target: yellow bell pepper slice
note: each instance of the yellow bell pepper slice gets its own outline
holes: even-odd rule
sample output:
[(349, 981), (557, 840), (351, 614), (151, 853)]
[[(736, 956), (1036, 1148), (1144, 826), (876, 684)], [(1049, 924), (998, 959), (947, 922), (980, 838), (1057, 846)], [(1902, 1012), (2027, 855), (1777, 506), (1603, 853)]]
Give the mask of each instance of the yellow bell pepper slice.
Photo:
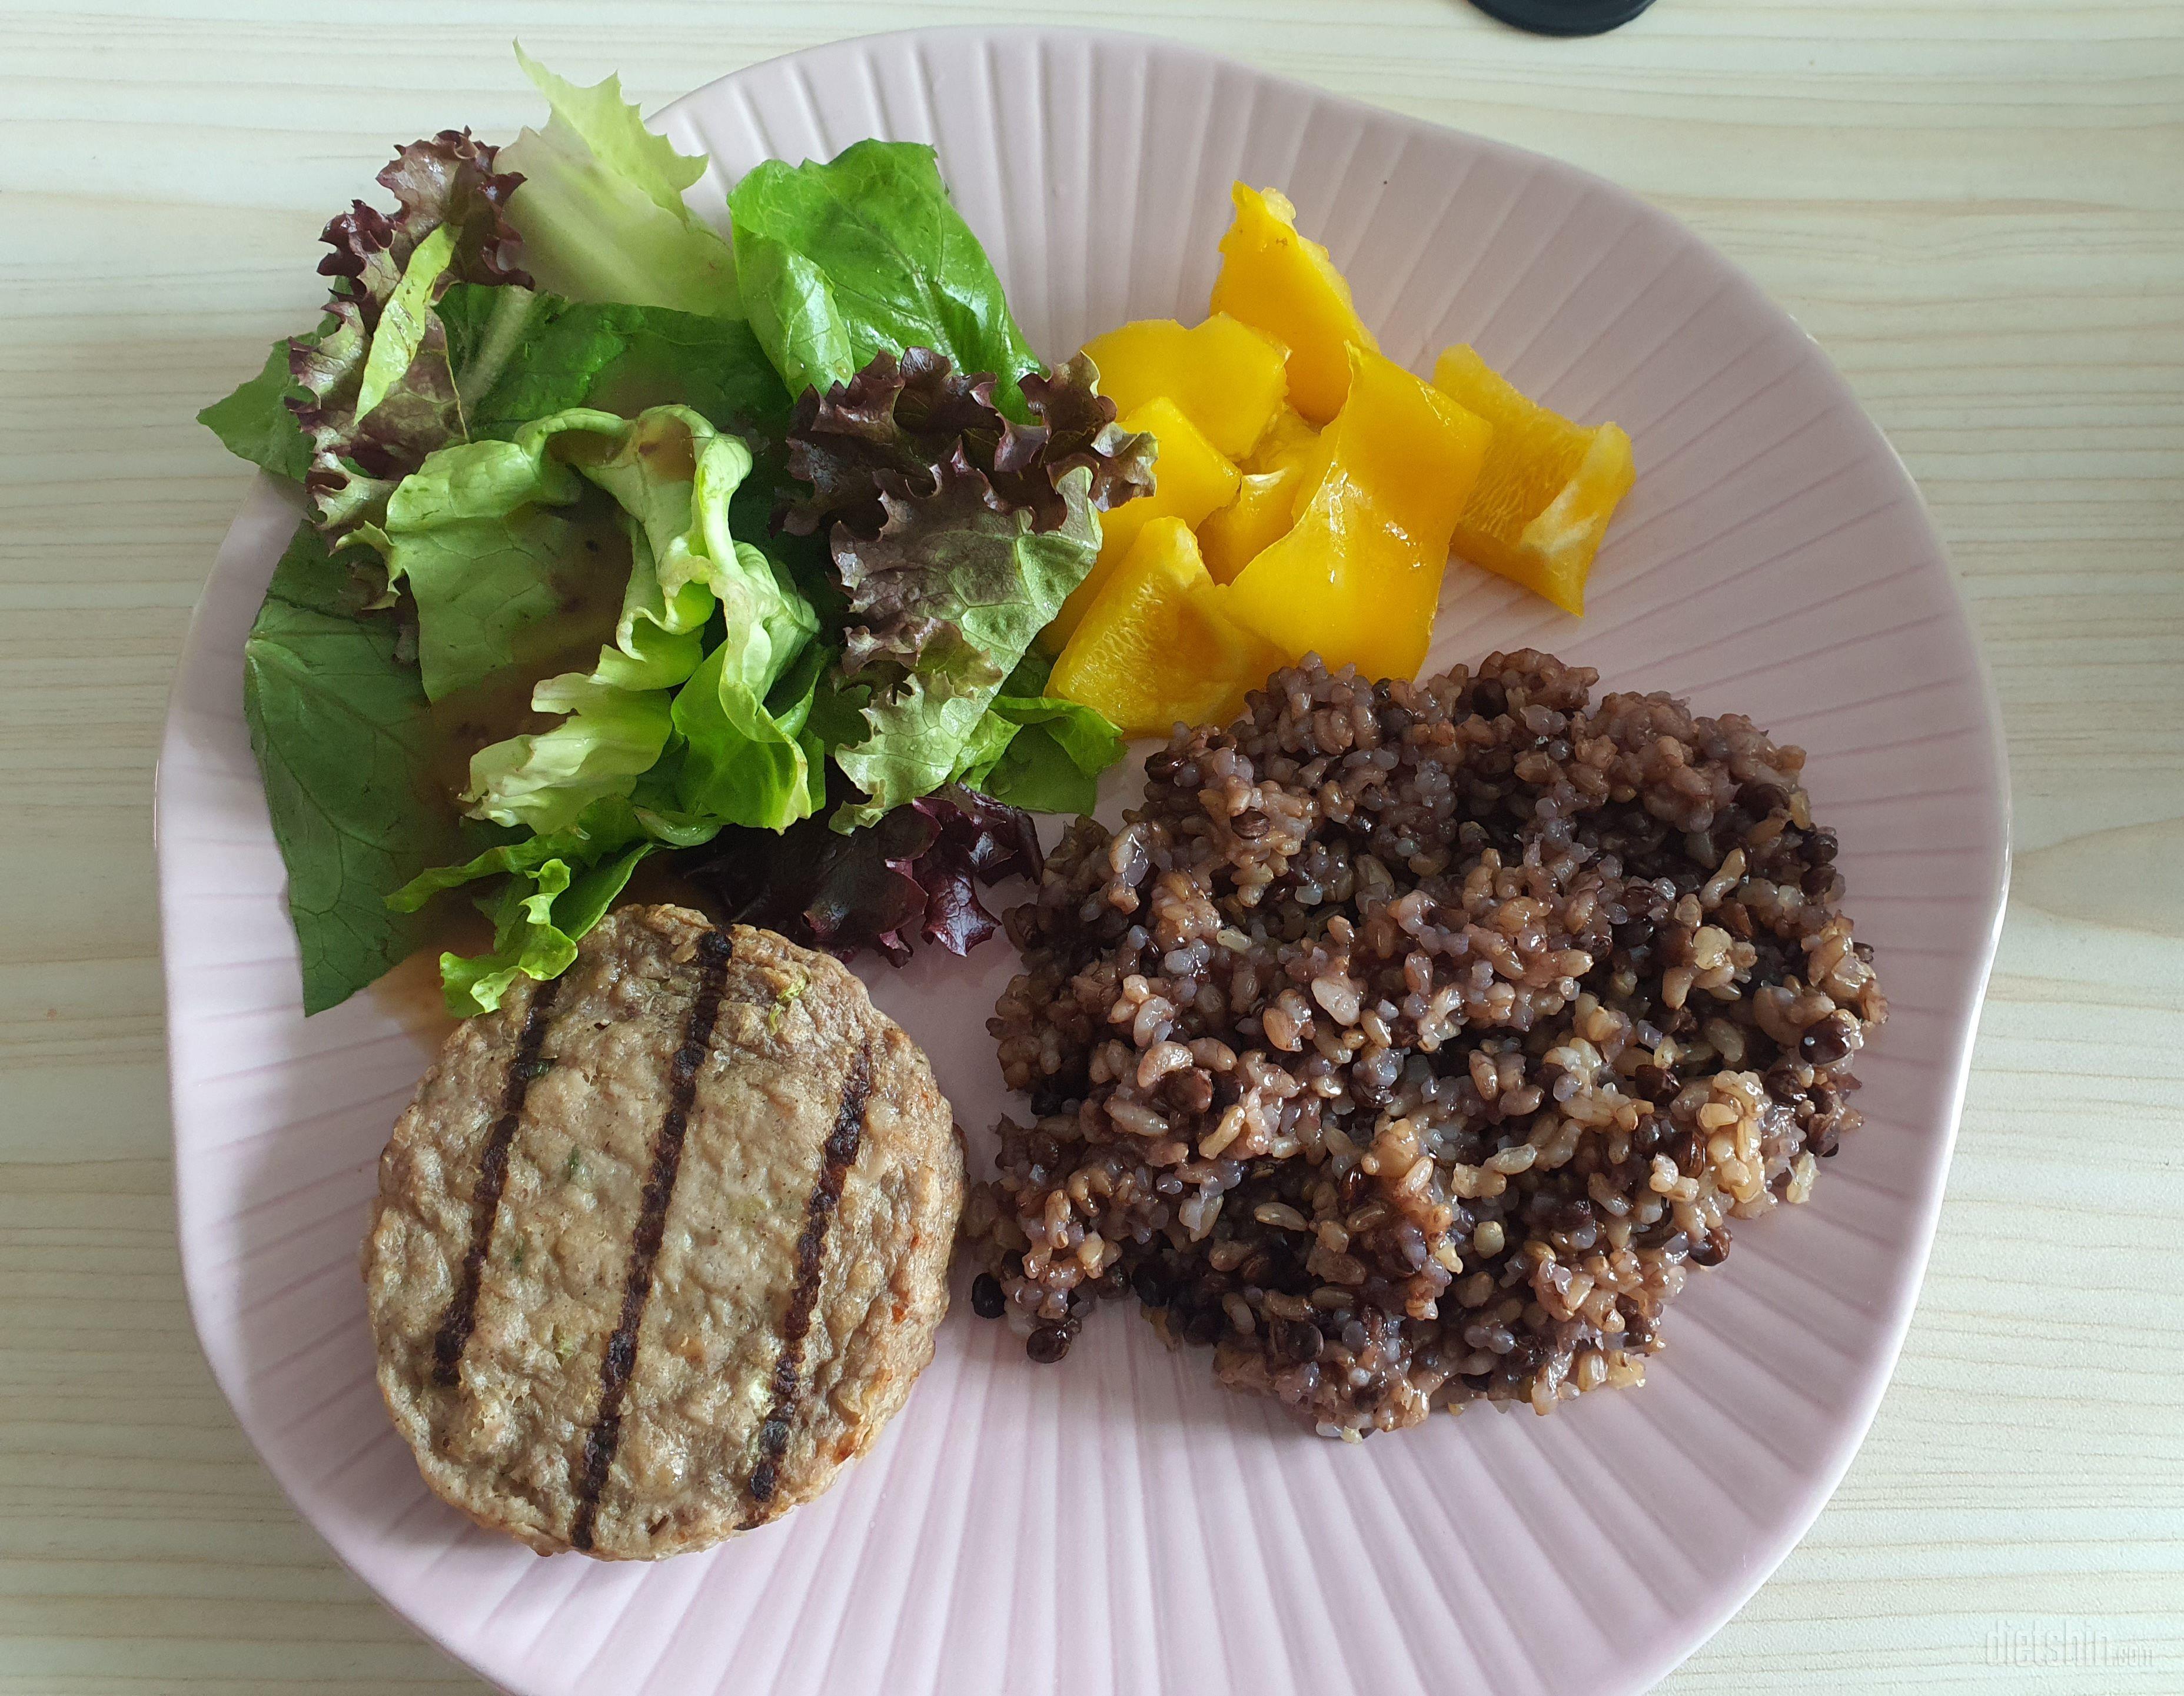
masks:
[(1456, 552), (1467, 560), (1517, 581), (1573, 614), (1583, 616), (1585, 583), (1613, 513), (1635, 480), (1630, 437), (1612, 422), (1586, 430), (1528, 398), (1491, 369), (1471, 347), (1459, 345), (1445, 350), (1436, 365), (1435, 386), (1493, 426), (1494, 436), (1481, 474), (1469, 497), (1453, 541)]
[(1353, 348), (1348, 399), (1326, 435), (1332, 448), (1326, 472), (1289, 533), (1260, 553), (1230, 585), (1228, 612), (1292, 654), (1316, 650), (1331, 668), (1352, 664), (1367, 677), (1413, 676), (1427, 653), (1451, 537), (1483, 464), (1491, 433), (1486, 424), (1412, 374), (1378, 354)]
[(1290, 473), (1293, 516), (1301, 512), (1318, 488), (1331, 458), (1334, 442), (1332, 431), (1316, 430), (1292, 409), (1278, 420), (1245, 469), (1253, 473)]
[(1293, 409), (1284, 408), (1245, 464), (1236, 499), (1208, 516), (1198, 528), (1198, 538), (1210, 573), (1218, 583), (1231, 583), (1252, 559), (1285, 534), (1318, 486), (1332, 450), (1332, 437), (1316, 430)]
[(1178, 518), (1162, 515), (1145, 525), (1124, 561), (1072, 636), (1050, 675), (1047, 687), (1053, 694), (1095, 709), (1128, 737), (1167, 736), (1175, 723), (1227, 722), (1240, 710), (1245, 696), (1290, 656), (1231, 620), (1225, 609), (1227, 592), (1211, 580), (1190, 529)]
[(1236, 499), (1208, 516), (1198, 528), (1197, 537), (1207, 570), (1216, 583), (1230, 584), (1262, 551), (1280, 539), (1291, 528), (1297, 505), (1296, 494), (1303, 475), (1301, 468), (1295, 465), (1282, 470), (1243, 475)]
[(1378, 343), (1355, 311), (1350, 286), (1322, 246), (1296, 231), (1295, 206), (1278, 190), (1255, 191), (1240, 181), (1231, 189), (1236, 217), (1219, 245), (1224, 259), (1210, 299), (1212, 312), (1226, 313), (1273, 336), (1289, 347), (1288, 386), (1290, 403), (1314, 425), (1326, 425), (1341, 409), (1351, 375), (1346, 348), (1351, 345), (1377, 352)]
[(1321, 432), (1293, 408), (1285, 406), (1273, 421), (1254, 452), (1240, 463), (1248, 472), (1274, 471), (1299, 460), (1300, 457), (1312, 451), (1321, 440)]
[(1236, 459), (1250, 453), (1285, 405), (1286, 344), (1226, 314), (1217, 314), (1189, 329), (1175, 320), (1140, 320), (1088, 341), (1083, 350), (1098, 368), (1100, 392), (1114, 401), (1119, 413), (1129, 414), (1160, 396), (1173, 400), (1222, 453)]
[(1162, 396), (1145, 403), (1118, 420), (1124, 431), (1151, 433), (1158, 443), (1154, 491), (1100, 514), (1103, 543), (1093, 570), (1072, 593), (1043, 636), (1049, 652), (1057, 651), (1067, 641), (1145, 526), (1158, 517), (1174, 517), (1191, 527), (1234, 498), (1241, 476), (1235, 464), (1217, 448), (1172, 400)]

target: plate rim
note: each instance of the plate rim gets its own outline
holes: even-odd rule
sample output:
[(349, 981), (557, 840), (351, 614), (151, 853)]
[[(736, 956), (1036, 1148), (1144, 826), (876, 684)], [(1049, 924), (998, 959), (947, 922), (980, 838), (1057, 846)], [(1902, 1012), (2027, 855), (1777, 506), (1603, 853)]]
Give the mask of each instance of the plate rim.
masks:
[[(1896, 1371), (1925, 1285), (1962, 1120), (1979, 1029), (2007, 909), (2014, 831), (2007, 740), (1990, 658), (1972, 620), (1962, 581), (1922, 487), (1822, 345), (1735, 259), (1681, 220), (1614, 180), (1554, 156), (1322, 87), (1185, 41), (1138, 31), (1067, 25), (955, 23), (875, 32), (824, 41), (759, 60), (701, 84), (649, 114), (655, 130), (727, 87), (834, 53), (924, 42), (1071, 41), (1130, 48), (1147, 56), (1234, 73), (1337, 110), (1354, 122), (1383, 121), (1461, 136), (1466, 143), (1513, 160), (1535, 162), (1580, 180), (1643, 221), (1666, 227), (1713, 260), (1732, 290), (1794, 330), (1846, 415), (1882, 450), (1914, 501), (1970, 652), (1993, 781), (1992, 830), (1980, 845), (1981, 885), (1965, 898), (1987, 909), (1975, 948), (1959, 964), (1970, 968), (1968, 1003), (1950, 1032), (1957, 1050), (1943, 1069), (1945, 1112), (1927, 1162), (1931, 1176), (1914, 1215), (1916, 1235), (1888, 1311), (1870, 1329), (1879, 1345), (1873, 1365), (1833, 1435), (1834, 1448), (1744, 1571), (1721, 1587), (1713, 1607), (1687, 1612), (1653, 1656), (1625, 1665), (1627, 1693), (1647, 1690), (1716, 1635), (1746, 1605), (1808, 1532), (1858, 1454)], [(203, 1260), (187, 1251), (188, 1169), (181, 1126), (183, 1087), (176, 1032), (187, 1020), (170, 959), (183, 901), (168, 840), (170, 768), (184, 734), (187, 701), (214, 656), (207, 633), (209, 609), (239, 589), (235, 569), (219, 563), (238, 533), (270, 501), (302, 512), (276, 480), (260, 470), (250, 481), (192, 609), (170, 682), (153, 785), (153, 831), (177, 1242), (186, 1298), (198, 1348), (239, 1428), (298, 1518), (374, 1597), (413, 1631), (499, 1691), (518, 1692), (493, 1666), (443, 1632), (432, 1617), (383, 1591), (311, 1514), (284, 1471), (266, 1453), (208, 1338)]]

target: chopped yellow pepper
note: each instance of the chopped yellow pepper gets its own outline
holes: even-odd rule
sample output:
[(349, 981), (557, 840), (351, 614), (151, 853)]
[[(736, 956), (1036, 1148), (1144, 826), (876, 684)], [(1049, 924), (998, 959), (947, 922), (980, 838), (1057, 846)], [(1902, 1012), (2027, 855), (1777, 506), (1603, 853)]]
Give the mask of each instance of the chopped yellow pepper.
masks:
[(1279, 412), (1253, 453), (1242, 462), (1245, 470), (1254, 472), (1276, 470), (1300, 462), (1315, 450), (1322, 440), (1321, 431), (1292, 407), (1285, 407)]
[(1427, 653), (1451, 537), (1479, 471), (1491, 434), (1489, 425), (1414, 375), (1377, 353), (1351, 348), (1349, 398), (1325, 436), (1332, 447), (1326, 472), (1289, 533), (1261, 553), (1231, 584), (1228, 611), (1291, 654), (1316, 650), (1331, 668), (1351, 663), (1367, 677), (1412, 676)]
[(1288, 532), (1295, 518), (1297, 490), (1302, 478), (1302, 468), (1293, 465), (1282, 470), (1244, 474), (1236, 498), (1206, 518), (1196, 532), (1206, 567), (1216, 583), (1231, 583), (1256, 555)]
[(1293, 517), (1308, 502), (1325, 472), (1333, 450), (1333, 433), (1317, 430), (1293, 409), (1287, 409), (1277, 420), (1245, 468), (1253, 473), (1287, 473), (1292, 475)]
[(1220, 244), (1224, 262), (1212, 292), (1212, 311), (1226, 313), (1273, 336), (1287, 346), (1289, 401), (1309, 422), (1323, 426), (1340, 410), (1350, 381), (1349, 345), (1377, 352), (1377, 342), (1355, 310), (1349, 286), (1322, 245), (1298, 234), (1294, 205), (1278, 190), (1255, 191), (1240, 181), (1231, 189), (1237, 215)]
[(1098, 368), (1100, 392), (1114, 401), (1119, 413), (1130, 414), (1157, 397), (1173, 400), (1222, 453), (1236, 459), (1250, 453), (1284, 405), (1288, 348), (1279, 341), (1228, 315), (1219, 314), (1190, 329), (1174, 320), (1149, 320), (1127, 324), (1089, 341), (1083, 350)]
[(1585, 587), (1591, 564), (1613, 513), (1635, 479), (1630, 437), (1612, 422), (1585, 429), (1527, 398), (1467, 345), (1445, 350), (1435, 368), (1435, 386), (1489, 422), (1495, 432), (1480, 476), (1468, 501), (1453, 542), (1463, 559), (1515, 581), (1573, 614), (1583, 616)]
[(1071, 637), (1046, 686), (1053, 694), (1097, 709), (1127, 736), (1165, 736), (1176, 723), (1226, 722), (1240, 711), (1246, 693), (1290, 659), (1282, 650), (1232, 620), (1225, 608), (1228, 593), (1209, 577), (1191, 531), (1180, 519), (1166, 515), (1145, 524), (1124, 561)]
[(1173, 517), (1192, 527), (1234, 498), (1241, 475), (1234, 462), (1215, 448), (1172, 400), (1162, 396), (1143, 404), (1119, 420), (1124, 431), (1151, 433), (1158, 443), (1154, 490), (1101, 514), (1102, 545), (1094, 568), (1067, 599), (1043, 637), (1050, 651), (1058, 650), (1067, 641), (1145, 526), (1156, 518)]
[(1198, 537), (1209, 571), (1218, 583), (1231, 583), (1255, 556), (1286, 533), (1318, 487), (1332, 450), (1332, 435), (1317, 431), (1292, 409), (1284, 409), (1246, 461), (1236, 499), (1212, 514), (1198, 527)]

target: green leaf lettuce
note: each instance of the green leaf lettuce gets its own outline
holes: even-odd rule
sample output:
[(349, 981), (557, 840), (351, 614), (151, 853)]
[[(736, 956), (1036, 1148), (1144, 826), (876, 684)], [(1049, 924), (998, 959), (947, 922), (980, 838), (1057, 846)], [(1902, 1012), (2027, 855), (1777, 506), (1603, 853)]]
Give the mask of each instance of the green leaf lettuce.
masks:
[(749, 428), (775, 436), (784, 427), (789, 398), (747, 322), (654, 307), (577, 301), (503, 286), (456, 284), (438, 302), (470, 437), (505, 437), (526, 423), (579, 404), (631, 415), (649, 405), (677, 403), (692, 406), (720, 428)]
[(502, 151), (503, 164), (524, 179), (510, 203), (509, 217), (523, 240), (526, 263), (543, 287), (577, 299), (665, 307), (700, 314), (740, 316), (733, 253), (727, 242), (686, 208), (682, 193), (704, 173), (705, 160), (678, 154), (668, 141), (646, 128), (636, 108), (623, 100), (616, 76), (587, 89), (575, 86), (532, 60), (517, 47), (517, 60), (549, 101), (552, 114), (543, 131), (526, 130)]
[(289, 909), (301, 952), (304, 1011), (313, 1014), (338, 1003), (412, 952), (422, 936), (418, 920), (388, 909), (383, 898), (426, 867), (460, 848), (456, 817), (426, 778), (432, 737), (432, 712), (415, 670), (401, 661), (395, 620), (342, 611), (345, 577), (315, 531), (304, 525), (283, 556), (244, 648), (244, 707), (274, 830), (287, 873)]
[(729, 194), (731, 220), (744, 303), (755, 330), (792, 394), (847, 382), (877, 354), (923, 347), (946, 356), (960, 371), (994, 375), (1002, 410), (1019, 420), (1028, 416), (1017, 380), (1042, 368), (1009, 310), (989, 257), (949, 198), (933, 148), (920, 144), (865, 141), (854, 144), (829, 164), (761, 162)]
[(311, 448), (286, 401), (304, 392), (290, 375), (289, 342), (284, 340), (274, 343), (259, 373), (198, 414), (198, 421), (212, 430), (229, 451), (276, 475), (300, 482), (309, 464)]
[[(540, 981), (557, 975), (574, 959), (577, 943), (604, 914), (641, 861), (661, 842), (650, 822), (626, 802), (611, 800), (597, 804), (571, 826), (487, 850), (468, 861), (426, 870), (387, 897), (387, 906), (398, 913), (418, 913), (438, 892), (468, 882), (500, 876), (507, 881), (476, 904), (494, 922), (494, 944), (486, 954), (469, 958), (445, 953), (441, 958), (443, 984), (449, 1010), (458, 1016), (493, 1010), (519, 974)], [(674, 846), (691, 846), (707, 838), (710, 831), (670, 832)]]
[(1033, 812), (1084, 814), (1095, 809), (1100, 775), (1123, 758), (1126, 742), (1115, 726), (1091, 708), (1043, 694), (1050, 665), (1034, 649), (1028, 653), (995, 698), (972, 743), (978, 751), (956, 780), (1002, 803)]
[[(943, 633), (921, 637), (915, 667), (876, 694), (863, 711), (872, 732), (862, 742), (837, 750), (835, 762), (870, 798), (844, 817), (856, 824), (946, 784), (959, 769), (963, 749), (1000, 692), (1007, 674), (1097, 559), (1100, 528), (1085, 500), (1093, 474), (1080, 466), (1058, 486), (1068, 514), (1059, 528), (1040, 532), (1028, 511), (994, 512), (988, 503), (983, 477), (945, 466), (934, 496), (892, 510), (889, 525), (871, 543), (859, 543), (843, 576), (854, 587), (883, 574), (891, 584), (916, 582), (916, 623)], [(837, 541), (838, 563), (850, 550)]]
[[(811, 810), (811, 750), (766, 706), (768, 694), (816, 631), (817, 619), (779, 567), (730, 532), (729, 503), (752, 467), (749, 448), (687, 407), (658, 407), (630, 419), (577, 409), (523, 425), (512, 442), (465, 443), (436, 453), (390, 501), (385, 543), (390, 576), (416, 597), (426, 692), (437, 699), (523, 664), (526, 635), (554, 626), (574, 592), (563, 573), (601, 572), (597, 552), (578, 542), (577, 521), (566, 517), (588, 484), (607, 494), (619, 514), (628, 564), (619, 612), (591, 670), (548, 676), (531, 693), (532, 710), (562, 716), (560, 726), (492, 743), (473, 756), (466, 800), (474, 816), (549, 833), (571, 823), (597, 800), (632, 794), (637, 778), (658, 763), (680, 720), (686, 750), (684, 809), (729, 822), (778, 827)], [(701, 644), (716, 613), (724, 635), (709, 656)]]

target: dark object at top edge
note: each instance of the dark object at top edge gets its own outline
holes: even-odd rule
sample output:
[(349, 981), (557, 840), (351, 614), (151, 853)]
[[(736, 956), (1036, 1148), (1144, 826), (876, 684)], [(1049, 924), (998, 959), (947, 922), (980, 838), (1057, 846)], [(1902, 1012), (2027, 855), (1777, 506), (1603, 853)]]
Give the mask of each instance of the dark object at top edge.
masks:
[(1653, 0), (1472, 0), (1478, 8), (1502, 21), (1532, 33), (1558, 36), (1585, 36), (1606, 33), (1631, 20), (1648, 8)]

